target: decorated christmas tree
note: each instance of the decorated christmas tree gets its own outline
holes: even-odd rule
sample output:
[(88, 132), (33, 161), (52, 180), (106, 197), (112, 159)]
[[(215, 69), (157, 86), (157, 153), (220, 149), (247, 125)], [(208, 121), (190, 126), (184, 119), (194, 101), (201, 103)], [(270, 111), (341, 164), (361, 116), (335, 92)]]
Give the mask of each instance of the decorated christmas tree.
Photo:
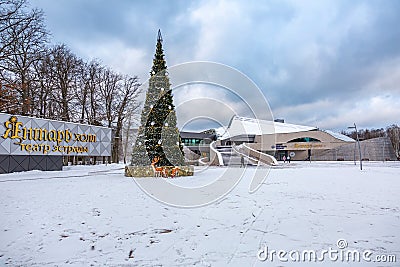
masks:
[(159, 29), (155, 55), (153, 61), (153, 65), (150, 74), (149, 84), (144, 105), (141, 116), (141, 124), (138, 130), (138, 134), (137, 139), (133, 148), (131, 166), (149, 166), (154, 159), (158, 159), (157, 166), (180, 166), (184, 165), (184, 159), (183, 146), (181, 140), (179, 131), (177, 127), (177, 122), (175, 108), (173, 101), (172, 89), (169, 80), (166, 62), (162, 45), (163, 40)]

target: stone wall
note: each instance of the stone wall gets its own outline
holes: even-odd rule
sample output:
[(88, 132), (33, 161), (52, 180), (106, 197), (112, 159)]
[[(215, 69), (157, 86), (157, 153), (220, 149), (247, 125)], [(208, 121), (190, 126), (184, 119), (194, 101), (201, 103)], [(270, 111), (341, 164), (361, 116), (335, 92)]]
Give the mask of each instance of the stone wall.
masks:
[[(389, 138), (387, 137), (380, 137), (377, 138), (361, 141), (360, 142), (362, 158), (363, 160), (376, 161), (380, 161), (397, 160), (393, 147)], [(354, 160), (354, 150), (356, 153), (356, 160), (359, 160), (359, 154), (357, 142), (352, 144), (348, 144), (335, 148), (329, 150), (321, 151), (312, 151), (312, 160), (323, 161), (333, 161), (342, 160), (349, 161)]]

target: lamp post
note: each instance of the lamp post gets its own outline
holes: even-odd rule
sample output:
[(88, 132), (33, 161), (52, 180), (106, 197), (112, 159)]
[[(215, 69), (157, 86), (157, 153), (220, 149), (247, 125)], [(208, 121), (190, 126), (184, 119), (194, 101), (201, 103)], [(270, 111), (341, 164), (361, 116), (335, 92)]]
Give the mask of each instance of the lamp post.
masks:
[[(355, 129), (356, 134), (356, 138), (359, 150), (360, 164), (360, 170), (362, 170), (362, 159), (361, 150), (358, 134), (357, 128), (355, 123), (354, 122), (354, 126), (350, 126), (347, 128), (351, 129)], [(354, 151), (354, 163), (355, 161), (355, 149)]]

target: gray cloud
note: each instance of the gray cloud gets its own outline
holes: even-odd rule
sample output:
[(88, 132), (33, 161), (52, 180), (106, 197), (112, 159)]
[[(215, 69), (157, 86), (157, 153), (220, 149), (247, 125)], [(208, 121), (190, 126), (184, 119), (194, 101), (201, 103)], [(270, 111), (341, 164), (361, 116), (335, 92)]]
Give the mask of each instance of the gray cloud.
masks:
[(289, 123), (310, 124), (333, 129), (344, 129), (350, 121), (359, 122), (365, 127), (383, 127), (391, 123), (399, 123), (400, 112), (398, 108), (400, 96), (400, 26), (400, 2), (395, 0), (381, 1), (235, 1), (203, 1), (199, 2), (181, 1), (123, 1), (33, 0), (32, 5), (45, 9), (47, 24), (53, 34), (54, 42), (64, 42), (82, 58), (96, 57), (121, 72), (138, 75), (145, 81), (152, 63), (157, 29), (162, 28), (168, 66), (194, 60), (207, 60), (219, 62), (236, 68), (250, 77), (264, 92), (276, 117), (284, 117)]

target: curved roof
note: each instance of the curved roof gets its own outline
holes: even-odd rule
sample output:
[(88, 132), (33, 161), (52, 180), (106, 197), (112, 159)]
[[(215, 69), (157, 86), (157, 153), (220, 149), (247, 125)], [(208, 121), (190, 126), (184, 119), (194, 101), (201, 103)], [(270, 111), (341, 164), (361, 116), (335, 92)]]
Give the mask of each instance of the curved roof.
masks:
[[(245, 135), (255, 135), (289, 133), (294, 133), (311, 131), (315, 131), (320, 130), (316, 127), (313, 127), (293, 124), (270, 121), (236, 116), (233, 116), (226, 130), (221, 128), (216, 131), (219, 133), (221, 139), (226, 139), (234, 136)], [(338, 139), (347, 142), (354, 142), (353, 139), (344, 135), (327, 130), (323, 131)]]
[(221, 135), (221, 138), (224, 139), (234, 136), (246, 134), (247, 135), (260, 135), (264, 134), (285, 133), (303, 132), (308, 131), (318, 130), (318, 128), (314, 127), (305, 126), (286, 123), (274, 122), (275, 121), (259, 120), (250, 118), (235, 116), (231, 119), (229, 126)]

